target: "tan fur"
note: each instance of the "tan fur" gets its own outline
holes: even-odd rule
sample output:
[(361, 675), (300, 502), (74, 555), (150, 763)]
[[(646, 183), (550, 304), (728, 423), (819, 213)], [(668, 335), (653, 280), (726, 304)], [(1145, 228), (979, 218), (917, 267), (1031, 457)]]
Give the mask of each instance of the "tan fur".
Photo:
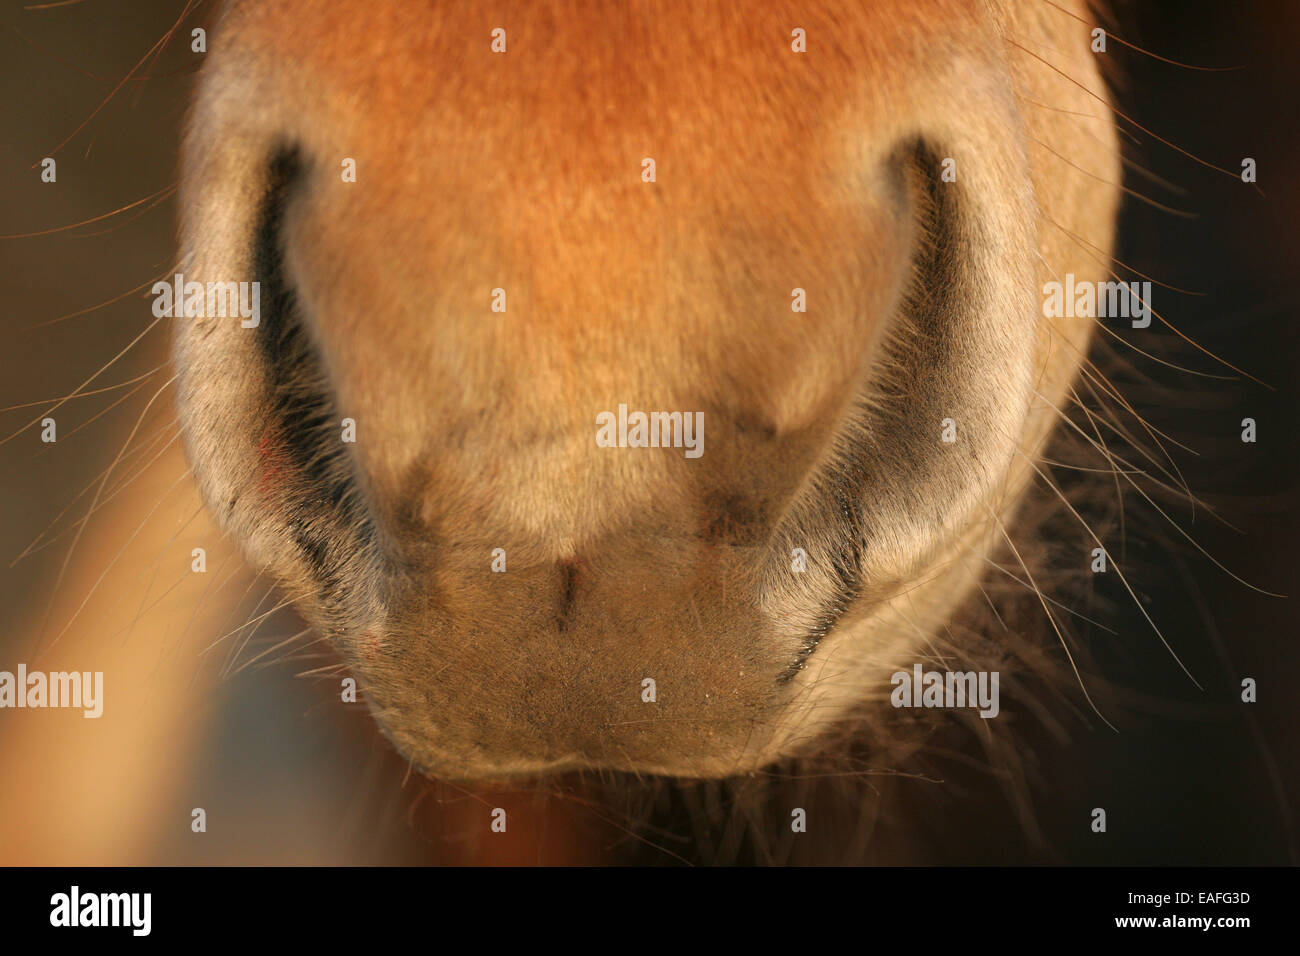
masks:
[[(256, 335), (232, 320), (177, 320), (175, 345), (187, 452), (212, 513), (349, 660), (383, 729), (419, 769), (449, 779), (513, 778), (572, 766), (716, 778), (843, 743), (831, 725), (886, 695), (891, 671), (936, 656), (936, 635), (946, 632), (1014, 513), (1090, 338), (1090, 320), (1042, 318), (1040, 287), (1066, 273), (1102, 280), (1117, 206), (1118, 152), (1086, 26), (1040, 2), (761, 3), (405, 4), (284, 0), (231, 3), (212, 43), (184, 154), (181, 272), (197, 281), (264, 278), (253, 255), (276, 156), (296, 148), (299, 165), (278, 223), (284, 270), (320, 371), (274, 380)], [(190, 622), (203, 587), (191, 581), (141, 625), (128, 581), (109, 581), (47, 661), (108, 670), (108, 688), (149, 687), (110, 723), (32, 714), (6, 740), (25, 785), (0, 792), (6, 861), (92, 863), (158, 859), (152, 835), (187, 822), (158, 814), (181, 800), (175, 768), (197, 762), (214, 668), (204, 648), (230, 626), (215, 605)], [(705, 412), (705, 454), (595, 447), (595, 414), (618, 406)], [(91, 529), (68, 576), (66, 594), (86, 594), (161, 492), (141, 486)], [(334, 398), (312, 441), (324, 464), (311, 475), (276, 424), (276, 401), (318, 390)], [(193, 511), (185, 497), (167, 500), (118, 568), (144, 566)], [(838, 566), (852, 568), (856, 597), (814, 648)], [(358, 443), (339, 445), (339, 418), (356, 419)], [(955, 158), (958, 181), (938, 183), (936, 160)], [(509, 53), (490, 53), (489, 30), (506, 27)], [(857, 549), (842, 534), (842, 502), (852, 507)], [(808, 551), (808, 574), (789, 573), (793, 547)], [(808, 31), (808, 53), (789, 51), (794, 26)], [(792, 288), (807, 289), (808, 313), (790, 312)], [(958, 444), (938, 441), (945, 417), (957, 420)], [(358, 183), (340, 181), (342, 158), (357, 159)], [(496, 547), (507, 549), (508, 573), (489, 571)], [(642, 158), (657, 160), (657, 182), (640, 181)], [(496, 287), (509, 295), (504, 316), (488, 309)], [(641, 702), (643, 678), (656, 679), (658, 703)], [(320, 480), (345, 488), (332, 504)]]
[[(1087, 343), (1090, 322), (1041, 318), (1041, 284), (1064, 274), (1105, 279), (1097, 257), (1062, 229), (1106, 253), (1117, 203), (1117, 147), (1099, 98), (1106, 95), (1081, 23), (1044, 4), (959, 2), (769, 6), (544, 3), (515, 9), (292, 2), (231, 5), (192, 115), (185, 159), (183, 271), (197, 281), (259, 278), (254, 250), (277, 155), (296, 157), (275, 239), (320, 376), (274, 387), (254, 334), (227, 319), (176, 324), (184, 433), (205, 496), (220, 518), (353, 663), (381, 725), (423, 771), (477, 779), (587, 766), (689, 776), (727, 776), (797, 750), (908, 662), (974, 584), (968, 556), (998, 543), (995, 520), (1008, 521)], [(706, 455), (595, 447), (595, 416), (618, 406), (704, 411)], [(272, 406), (285, 389), (318, 390), (333, 401), (316, 437), (343, 503), (331, 503), (289, 454)], [(806, 647), (846, 561), (857, 597), (815, 651)], [(357, 444), (339, 447), (339, 418), (356, 419)], [(507, 27), (508, 54), (490, 52), (488, 29)], [(809, 574), (789, 573), (794, 547), (808, 551)], [(791, 27), (807, 29), (809, 52), (790, 52)], [(808, 313), (790, 312), (792, 288), (807, 289)], [(937, 182), (940, 160), (955, 159), (957, 182)], [(941, 419), (957, 421), (958, 443), (940, 443)], [(490, 572), (492, 549), (507, 550), (509, 573)], [(357, 159), (358, 183), (340, 181), (342, 158)], [(507, 290), (508, 312), (489, 311), (491, 289)], [(657, 160), (657, 182), (640, 181), (642, 158)], [(657, 681), (658, 703), (640, 700), (645, 677)], [(857, 542), (842, 541), (844, 500)], [(1072, 170), (1040, 142), (1094, 172)]]

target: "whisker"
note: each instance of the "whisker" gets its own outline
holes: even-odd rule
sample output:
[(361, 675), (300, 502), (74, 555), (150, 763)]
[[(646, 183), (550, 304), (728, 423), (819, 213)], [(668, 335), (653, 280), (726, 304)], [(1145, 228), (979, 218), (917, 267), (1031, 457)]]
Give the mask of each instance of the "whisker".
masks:
[[(1117, 116), (1158, 141), (1205, 167), (1239, 181), (1239, 173), (1213, 164), (1155, 133), (1132, 118), (1099, 95), (1040, 56), (1009, 37), (1003, 36), (1005, 42), (1035, 59), (1088, 95), (1102, 103)], [(1262, 189), (1258, 189), (1258, 184), (1254, 184), (1258, 193), (1263, 194)]]
[(126, 354), (162, 321), (160, 317), (155, 319), (125, 347), (89, 378), (87, 379), (68, 396), (62, 399), (14, 432), (5, 438), (0, 440), (0, 445), (4, 445), (61, 407), (73, 398), (79, 396), (84, 388), (95, 380)]
[[(1188, 70), (1203, 72), (1230, 72), (1243, 70), (1245, 66), (1215, 67), (1197, 66), (1165, 57), (1155, 53), (1123, 39), (1110, 30), (1106, 29), (1106, 38), (1153, 59)], [(1101, 25), (1058, 5), (1050, 0), (1040, 0), (1045, 4), (1086, 25), (1095, 27)]]

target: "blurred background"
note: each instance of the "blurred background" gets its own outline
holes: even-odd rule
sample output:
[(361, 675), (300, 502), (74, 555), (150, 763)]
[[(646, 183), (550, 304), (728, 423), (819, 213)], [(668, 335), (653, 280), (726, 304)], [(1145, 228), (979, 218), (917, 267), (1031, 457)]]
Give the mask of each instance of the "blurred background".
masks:
[[(67, 712), (0, 711), (0, 863), (479, 863), (682, 862), (704, 857), (700, 838), (671, 807), (662, 828), (641, 826), (582, 794), (475, 791), (413, 779), (357, 706), (338, 706), (336, 664), (265, 582), (250, 576), (200, 510), (175, 441), (164, 326), (152, 324), (147, 288), (174, 264), (178, 135), (201, 56), (191, 50), (191, 29), (211, 25), (212, 6), (172, 0), (4, 5), (0, 18), (0, 408), (0, 668), (106, 669), (105, 717), (95, 722)], [(1297, 175), (1300, 6), (1288, 0), (1219, 4), (1148, 0), (1111, 6), (1118, 108), (1152, 132), (1125, 123), (1129, 187), (1187, 215), (1127, 202), (1117, 259), (1190, 295), (1159, 289), (1156, 307), (1187, 336), (1266, 384), (1256, 384), (1164, 332), (1159, 354), (1203, 376), (1145, 362), (1124, 393), (1153, 425), (1189, 450), (1172, 449), (1185, 481), (1234, 527), (1182, 508), (1174, 515), (1218, 562), (1249, 583), (1291, 598), (1271, 598), (1241, 584), (1175, 535), (1156, 533), (1159, 517), (1134, 518), (1126, 543), (1138, 595), (1205, 691), (1188, 683), (1130, 603), (1099, 594), (1118, 637), (1089, 633), (1095, 667), (1116, 685), (1118, 735), (1087, 721), (1021, 730), (1034, 759), (1033, 833), (972, 750), (945, 765), (944, 787), (918, 780), (883, 780), (868, 799), (891, 810), (864, 863), (1295, 864), (1300, 793), (1300, 628), (1297, 345)], [(1225, 168), (1257, 160), (1258, 190), (1206, 168), (1160, 139)], [(512, 826), (503, 838), (481, 824), (494, 806), (507, 807)], [(42, 444), (36, 422), (48, 414), (57, 421), (58, 442)], [(1181, 63), (1228, 70), (1192, 70), (1122, 46), (1114, 36)], [(1107, 807), (1109, 834), (1090, 833), (1088, 812)], [(1258, 704), (1239, 703), (1241, 678), (1259, 681)], [(1258, 421), (1258, 443), (1239, 441), (1241, 418)], [(42, 158), (56, 159), (56, 182), (41, 183)], [(207, 833), (192, 832), (193, 809), (206, 811)], [(192, 573), (193, 549), (204, 548), (207, 571)], [(54, 398), (85, 391), (49, 413)]]

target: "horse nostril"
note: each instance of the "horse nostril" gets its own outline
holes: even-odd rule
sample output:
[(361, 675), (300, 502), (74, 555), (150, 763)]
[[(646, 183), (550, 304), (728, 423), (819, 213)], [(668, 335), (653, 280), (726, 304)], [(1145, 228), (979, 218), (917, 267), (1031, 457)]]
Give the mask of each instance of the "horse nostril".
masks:
[(187, 213), (181, 226), (187, 279), (210, 283), (247, 282), (259, 291), (260, 320), (250, 326), (213, 314), (177, 318), (174, 335), (182, 434), (200, 489), (224, 526), (241, 542), (253, 563), (308, 599), (306, 613), (332, 628), (340, 623), (343, 590), (362, 584), (361, 571), (379, 561), (371, 519), (358, 489), (355, 470), (333, 390), (308, 328), (287, 264), (286, 225), (303, 185), (304, 160), (299, 150), (268, 139), (263, 163), (223, 164), (214, 170), (190, 162), (181, 185)]

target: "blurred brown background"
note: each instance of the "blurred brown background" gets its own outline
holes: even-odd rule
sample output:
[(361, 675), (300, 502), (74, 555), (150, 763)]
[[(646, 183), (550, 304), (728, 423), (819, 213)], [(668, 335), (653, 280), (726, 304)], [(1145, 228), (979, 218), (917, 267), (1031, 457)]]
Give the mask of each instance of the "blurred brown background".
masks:
[[(1181, 512), (1178, 517), (1219, 561), (1253, 584), (1293, 596), (1281, 601), (1246, 589), (1187, 547), (1172, 551), (1134, 531), (1127, 542), (1141, 596), (1207, 692), (1191, 688), (1131, 608), (1116, 603), (1112, 624), (1129, 639), (1121, 645), (1095, 633), (1098, 664), (1129, 692), (1120, 736), (1095, 728), (1063, 746), (1044, 733), (1033, 740), (1048, 784), (1035, 806), (1048, 848), (1031, 846), (994, 781), (954, 764), (951, 789), (898, 783), (893, 798), (910, 807), (919, 828), (912, 856), (883, 849), (872, 858), (889, 862), (1296, 863), (1300, 673), (1297, 481), (1297, 213), (1295, 97), (1300, 6), (1279, 0), (1214, 5), (1161, 0), (1116, 6), (1116, 34), (1172, 59), (1241, 71), (1187, 70), (1110, 44), (1124, 79), (1119, 107), (1167, 140), (1228, 169), (1254, 156), (1263, 195), (1195, 163), (1133, 127), (1127, 155), (1179, 191), (1131, 173), (1128, 186), (1196, 215), (1181, 219), (1132, 201), (1124, 214), (1118, 258), (1171, 285), (1206, 294), (1157, 293), (1158, 309), (1206, 347), (1273, 386), (1186, 376), (1162, 368), (1128, 394), (1155, 426), (1200, 453), (1176, 457), (1190, 485), (1240, 530)], [(101, 471), (113, 464), (148, 400), (168, 378), (163, 371), (115, 407), (132, 386), (73, 401), (58, 411), (59, 443), (45, 447), (28, 421), (45, 406), (5, 410), (0, 451), (0, 670), (36, 660), (92, 587), (96, 595), (59, 640), (79, 670), (98, 641), (141, 647), (143, 686), (110, 679), (107, 712), (144, 714), (150, 693), (190, 693), (186, 720), (170, 730), (118, 724), (139, 746), (138, 764), (99, 766), (105, 730), (66, 713), (0, 713), (0, 862), (672, 862), (575, 800), (473, 793), (411, 781), (363, 716), (331, 705), (337, 684), (293, 676), (333, 662), (318, 646), (282, 663), (273, 647), (302, 628), (284, 609), (203, 654), (215, 638), (276, 606), (267, 585), (243, 576), (182, 486), (184, 465), (166, 439), (171, 393), (163, 391), (136, 434), (162, 436), (114, 471), (124, 477), (158, 453), (131, 492), (161, 509), (97, 588), (95, 574), (53, 586)], [(77, 223), (155, 196), (119, 215), (50, 234), (0, 240), (1, 406), (18, 406), (69, 393), (149, 326), (147, 286), (173, 264), (177, 138), (199, 56), (190, 51), (190, 29), (211, 19), (205, 4), (186, 16), (175, 38), (99, 107), (186, 8), (176, 0), (32, 8), (7, 3), (0, 15), (0, 234), (13, 237)], [(109, 503), (83, 531), (77, 547), (93, 567), (110, 565), (142, 516)], [(165, 362), (165, 336), (156, 328), (90, 388), (130, 381)], [(235, 603), (210, 620), (198, 614), (189, 550), (209, 548), (209, 578)], [(518, 836), (484, 840), (481, 815), (507, 805)], [(1188, 346), (1161, 353), (1204, 373), (1226, 371)], [(1260, 702), (1249, 708), (1231, 703), (1242, 675), (1258, 678)], [(1107, 806), (1112, 830), (1102, 839), (1080, 824), (1093, 806)], [(39, 832), (67, 829), (53, 859), (40, 857)], [(64, 537), (8, 567), (50, 525)], [(1249, 415), (1260, 423), (1257, 445), (1238, 442), (1239, 420)], [(38, 163), (49, 154), (57, 159), (57, 184), (41, 184)], [(209, 833), (190, 833), (190, 809), (207, 810)], [(230, 674), (211, 676), (213, 654)]]

